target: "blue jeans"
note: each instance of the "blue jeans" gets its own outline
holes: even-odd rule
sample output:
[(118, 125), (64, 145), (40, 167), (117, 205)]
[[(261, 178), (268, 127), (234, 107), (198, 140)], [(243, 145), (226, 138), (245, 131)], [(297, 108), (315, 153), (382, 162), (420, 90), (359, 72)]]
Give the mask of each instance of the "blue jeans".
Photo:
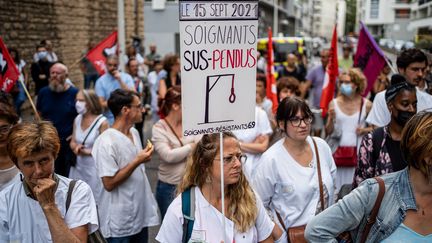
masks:
[(136, 234), (131, 236), (121, 237), (114, 237), (108, 238), (106, 239), (108, 243), (147, 243), (148, 241), (148, 228), (146, 227), (142, 229), (142, 231)]
[(161, 214), (161, 218), (163, 219), (169, 206), (174, 199), (175, 197), (176, 185), (169, 184), (158, 180), (156, 191), (156, 198)]
[(96, 73), (94, 74), (85, 74), (84, 77), (84, 87), (85, 89), (89, 89), (91, 85), (92, 82), (93, 84), (93, 88), (94, 88), (96, 81), (99, 77), (100, 76)]

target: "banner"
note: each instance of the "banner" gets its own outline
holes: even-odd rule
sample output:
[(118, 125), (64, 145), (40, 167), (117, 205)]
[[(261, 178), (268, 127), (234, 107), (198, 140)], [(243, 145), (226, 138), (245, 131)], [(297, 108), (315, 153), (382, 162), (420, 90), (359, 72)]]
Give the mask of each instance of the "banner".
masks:
[(272, 101), (272, 110), (273, 114), (275, 114), (278, 106), (279, 101), (278, 100), (276, 86), (276, 82), (274, 74), (274, 58), (273, 47), (272, 34), (272, 30), (270, 26), (268, 29), (268, 33), (267, 54), (267, 69), (266, 76), (267, 74), (266, 94), (267, 98)]
[(19, 77), (19, 72), (3, 41), (3, 40), (0, 36), (0, 86), (2, 91), (8, 92), (12, 89)]
[(256, 72), (257, 56), (258, 6), (258, 1), (184, 1), (180, 0), (179, 4), (180, 36), (180, 56), (181, 60), (183, 132), (183, 136), (213, 133), (235, 130), (253, 128), (255, 123)]
[(99, 74), (99, 75), (103, 75), (106, 71), (106, 58), (110, 55), (117, 54), (117, 31), (115, 31), (102, 41), (86, 54), (86, 58), (91, 62)]
[(335, 25), (334, 27), (331, 44), (331, 47), (329, 51), (329, 62), (326, 68), (326, 72), (324, 80), (322, 93), (320, 103), (320, 107), (322, 110), (322, 116), (323, 118), (327, 115), (328, 106), (330, 102), (334, 97), (335, 90), (336, 84), (336, 80), (339, 74), (338, 64), (337, 45), (337, 30)]
[(360, 68), (363, 72), (367, 79), (367, 86), (362, 96), (366, 96), (372, 88), (380, 72), (385, 66), (386, 62), (384, 54), (375, 41), (369, 32), (364, 24), (360, 21), (361, 27), (358, 42), (357, 51), (355, 55), (354, 62), (354, 67)]

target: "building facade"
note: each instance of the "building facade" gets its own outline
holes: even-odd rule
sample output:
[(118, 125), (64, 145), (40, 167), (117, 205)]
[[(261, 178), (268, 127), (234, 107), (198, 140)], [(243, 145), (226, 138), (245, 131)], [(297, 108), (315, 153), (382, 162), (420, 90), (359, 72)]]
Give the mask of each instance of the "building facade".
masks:
[[(91, 1), (83, 0), (66, 1), (48, 0), (20, 1), (0, 0), (0, 35), (8, 47), (14, 47), (18, 49), (22, 58), (30, 65), (37, 44), (44, 39), (48, 39), (53, 42), (54, 50), (58, 56), (58, 59), (70, 67), (69, 76), (72, 81), (79, 85), (83, 78), (80, 70), (77, 64), (87, 47), (89, 42), (97, 43), (106, 37), (117, 28), (117, 0), (95, 0)], [(125, 30), (127, 43), (131, 43), (132, 36), (144, 36), (144, 26), (143, 3), (137, 0), (124, 0), (125, 8)]]
[(401, 40), (408, 41), (413, 39), (415, 29), (410, 25), (411, 17), (412, 1), (408, 0), (358, 0), (357, 11), (359, 20), (363, 21), (372, 35), (379, 38), (389, 38), (395, 40)]
[[(144, 4), (144, 13), (146, 20), (144, 24), (145, 32), (145, 45), (146, 49), (151, 44), (156, 44), (159, 53), (163, 55), (171, 53), (179, 53), (179, 23), (178, 18), (179, 10), (178, 1), (156, 0), (146, 0)], [(266, 38), (268, 27), (273, 27), (275, 8), (277, 11), (277, 23), (278, 33), (273, 33), (274, 36), (280, 35), (287, 36), (291, 36), (295, 35), (299, 19), (296, 16), (295, 1), (289, 0), (259, 0), (259, 7), (258, 36)]]

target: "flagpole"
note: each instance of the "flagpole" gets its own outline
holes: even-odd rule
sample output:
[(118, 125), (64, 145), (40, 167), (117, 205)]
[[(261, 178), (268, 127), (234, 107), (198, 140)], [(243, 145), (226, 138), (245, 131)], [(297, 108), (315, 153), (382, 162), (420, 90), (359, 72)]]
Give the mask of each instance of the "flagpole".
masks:
[(84, 59), (85, 56), (84, 56), (82, 57), (81, 57), (75, 61), (72, 65), (69, 66), (69, 69), (71, 69), (75, 67), (80, 61)]
[(397, 74), (399, 72), (397, 72), (389, 61), (389, 58), (388, 60), (387, 56), (384, 57), (385, 61), (391, 70), (393, 74)]
[(117, 10), (118, 26), (118, 43), (120, 48), (119, 49), (119, 68), (121, 71), (125, 71), (125, 61), (123, 57), (125, 53), (125, 27), (124, 8), (124, 0), (117, 0), (117, 4), (118, 8)]
[(221, 177), (220, 181), (221, 185), (221, 201), (222, 199), (221, 205), (221, 209), (223, 217), (222, 225), (223, 227), (223, 236), (224, 242), (229, 242), (231, 241), (226, 241), (226, 230), (225, 209), (225, 202), (224, 183), (224, 168), (223, 149), (223, 134), (224, 133), (220, 132), (220, 165)]
[(37, 111), (31, 96), (30, 95), (28, 91), (24, 82), (20, 79), (19, 80), (19, 81), (21, 84), (28, 98), (33, 110), (34, 111), (36, 120), (39, 121), (41, 120), (38, 112)]

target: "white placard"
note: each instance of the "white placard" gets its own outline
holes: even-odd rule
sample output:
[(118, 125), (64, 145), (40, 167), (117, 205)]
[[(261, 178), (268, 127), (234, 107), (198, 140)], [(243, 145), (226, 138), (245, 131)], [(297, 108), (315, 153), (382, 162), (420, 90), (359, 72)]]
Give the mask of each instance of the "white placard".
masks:
[(183, 132), (184, 136), (253, 128), (255, 124), (255, 113), (257, 46), (258, 14), (258, 1), (180, 1), (179, 5), (181, 62), (182, 94)]

